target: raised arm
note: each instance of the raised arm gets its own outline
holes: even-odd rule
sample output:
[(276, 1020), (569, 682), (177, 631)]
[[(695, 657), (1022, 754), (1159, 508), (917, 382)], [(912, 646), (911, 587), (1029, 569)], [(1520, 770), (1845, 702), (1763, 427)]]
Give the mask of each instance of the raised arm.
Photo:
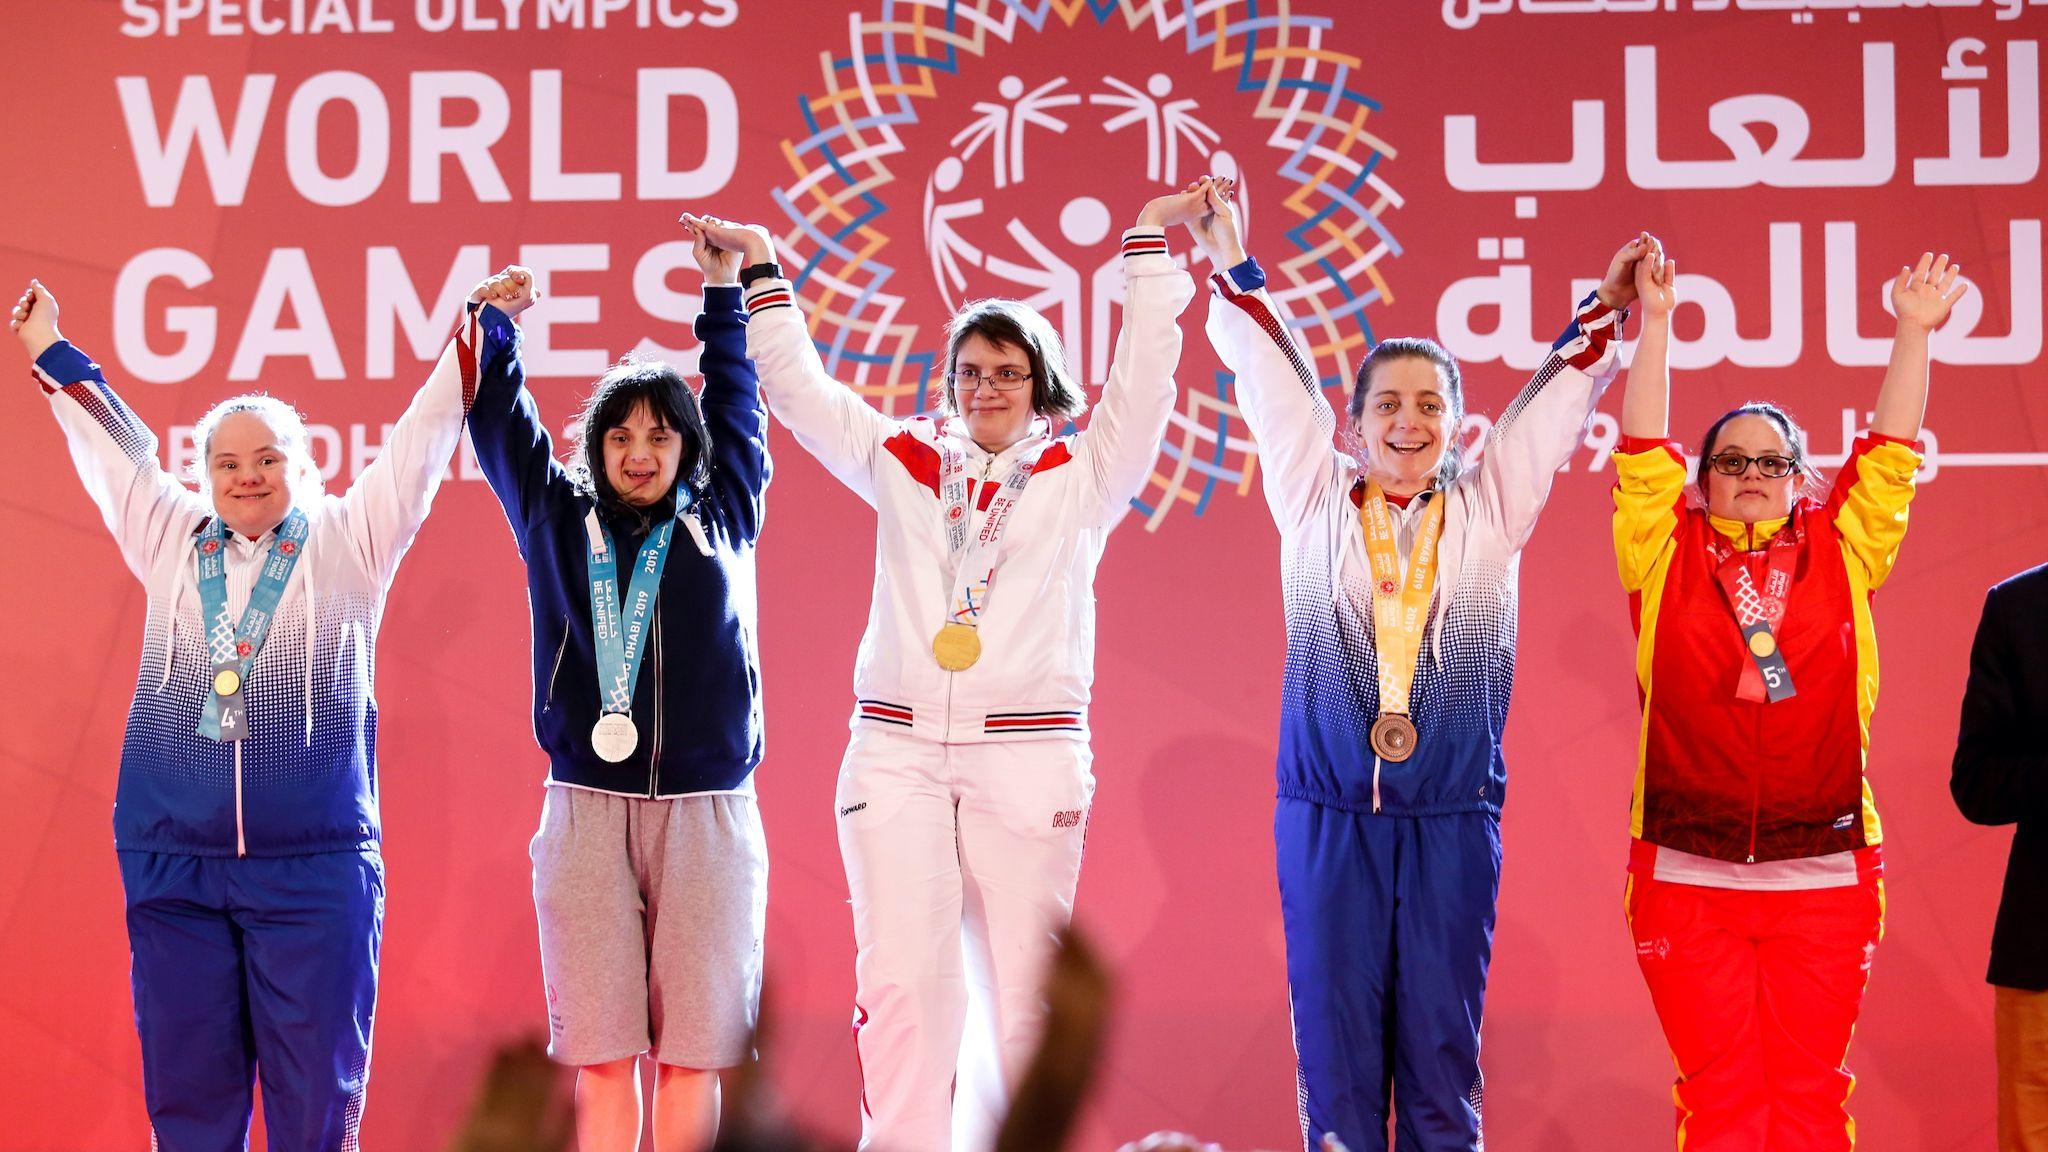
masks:
[(1965, 293), (1969, 284), (1959, 279), (1960, 264), (1950, 264), (1947, 254), (1923, 253), (1915, 267), (1902, 267), (1890, 291), (1897, 319), (1889, 365), (1877, 399), (1871, 432), (1903, 441), (1917, 441), (1924, 417), (1929, 384), (1929, 337), (1946, 319), (1955, 301)]
[(693, 254), (705, 278), (704, 307), (693, 328), (701, 344), (700, 369), (704, 380), (701, 399), (713, 451), (712, 485), (721, 488), (743, 520), (739, 528), (749, 540), (757, 537), (765, 508), (763, 497), (772, 469), (767, 447), (767, 416), (755, 367), (747, 357), (747, 320), (739, 279), (744, 252), (717, 247), (705, 233), (692, 227), (685, 216), (684, 227), (694, 240)]
[(1928, 339), (1968, 287), (1947, 257), (1924, 253), (1914, 268), (1902, 268), (1892, 287), (1891, 297), (1898, 320), (1891, 357), (1877, 402), (1870, 433), (1857, 439), (1836, 480), (1828, 505), (1848, 560), (1859, 566), (1871, 590), (1886, 582), (1907, 528), (1909, 507), (1916, 490), (1915, 476), (1922, 459), (1916, 443), (1925, 409), (1929, 383)]
[(1191, 235), (1209, 258), (1213, 293), (1205, 330), (1220, 359), (1235, 377), (1234, 397), (1256, 443), (1263, 488), (1272, 514), (1284, 530), (1308, 520), (1334, 483), (1343, 458), (1333, 442), (1338, 422), (1305, 351), (1299, 347), (1278, 304), (1268, 295), (1264, 270), (1246, 254), (1232, 196), (1235, 188), (1227, 182), (1207, 199), (1209, 211), (1189, 225)]
[(1671, 314), (1677, 301), (1674, 260), (1667, 258), (1655, 236), (1646, 236), (1646, 249), (1635, 264), (1634, 279), (1644, 325), (1625, 379), (1621, 423), (1622, 439), (1612, 457), (1618, 473), (1614, 490), (1613, 538), (1623, 591), (1634, 593), (1642, 588), (1676, 529), (1686, 482), (1686, 466), (1681, 448), (1669, 439), (1668, 416), (1669, 392), (1668, 353)]
[(1622, 436), (1636, 441), (1662, 441), (1668, 438), (1669, 381), (1668, 358), (1671, 315), (1677, 301), (1675, 289), (1676, 261), (1667, 258), (1658, 239), (1644, 233), (1645, 249), (1634, 265), (1633, 280), (1643, 313), (1642, 330), (1625, 377), (1620, 429)]
[(1193, 296), (1192, 280), (1167, 255), (1164, 228), (1189, 221), (1202, 211), (1208, 182), (1200, 180), (1182, 192), (1149, 201), (1121, 240), (1126, 286), (1123, 322), (1101, 401), (1077, 441), (1075, 459), (1092, 491), (1096, 526), (1109, 527), (1124, 515), (1152, 472), (1175, 397), (1175, 375), (1183, 343), (1178, 318)]
[(392, 429), (380, 451), (340, 499), (343, 522), (363, 568), (386, 587), (425, 518), (456, 449), (477, 390), (485, 321), (491, 322), (499, 349), (515, 342), (508, 316), (502, 325), (485, 313), (503, 308), (481, 306), (487, 288), (495, 299), (509, 303), (514, 296), (532, 297), (532, 273), (510, 268), (472, 290), (469, 310), (432, 371)]
[(1973, 823), (1999, 825), (2035, 818), (2048, 810), (2048, 755), (2044, 755), (2038, 732), (2038, 718), (2026, 714), (2017, 693), (2040, 660), (2039, 652), (2028, 655), (2015, 651), (2014, 641), (2041, 635), (2038, 618), (2030, 629), (2007, 608), (2015, 586), (2007, 584), (1989, 591), (1973, 644), (1950, 783), (1951, 794), (1961, 813)]
[(1524, 545), (1551, 490), (1555, 475), (1581, 443), (1588, 420), (1618, 368), (1621, 324), (1636, 296), (1635, 269), (1650, 240), (1641, 233), (1618, 249), (1600, 286), (1580, 304), (1572, 322), (1553, 344), (1552, 352), (1527, 385), (1495, 421), (1477, 469), (1473, 491), (1480, 514), (1517, 550)]
[[(896, 423), (875, 410), (860, 395), (827, 374), (795, 302), (794, 286), (774, 267), (773, 274), (752, 281), (744, 291), (747, 320), (745, 353), (757, 369), (760, 386), (774, 415), (825, 468), (871, 505), (874, 501), (873, 464), (878, 447), (895, 429)], [(774, 264), (772, 244), (765, 229), (704, 215), (684, 214), (683, 225), (721, 250), (740, 252), (742, 270)]]
[(469, 297), (469, 316), (476, 333), (476, 389), (469, 417), (470, 438), (483, 474), (504, 510), (523, 551), (528, 531), (556, 508), (573, 506), (574, 486), (556, 456), (553, 439), (525, 382), (521, 349), (523, 338), (513, 319), (539, 299), (531, 272), (523, 268), (511, 267), (479, 284)]
[(87, 492), (98, 508), (130, 571), (142, 580), (164, 547), (179, 545), (207, 512), (207, 504), (158, 465), (158, 438), (112, 390), (98, 364), (63, 338), (58, 329), (59, 304), (51, 291), (33, 279), (13, 309), (10, 326), (22, 343), (66, 440), (73, 463)]

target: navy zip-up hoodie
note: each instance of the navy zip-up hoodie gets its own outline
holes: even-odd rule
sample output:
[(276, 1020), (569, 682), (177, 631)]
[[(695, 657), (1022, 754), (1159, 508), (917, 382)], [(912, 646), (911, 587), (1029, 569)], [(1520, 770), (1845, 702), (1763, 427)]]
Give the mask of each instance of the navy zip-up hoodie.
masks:
[[(597, 501), (574, 485), (524, 383), (519, 330), (501, 311), (487, 304), (479, 311), (483, 337), (470, 430), (478, 459), (506, 514), (526, 565), (533, 638), (533, 715), (536, 738), (550, 759), (548, 782), (643, 798), (736, 790), (744, 785), (764, 752), (757, 632), (755, 550), (771, 468), (766, 446), (766, 417), (753, 366), (745, 354), (746, 317), (737, 286), (708, 286), (695, 331), (703, 346), (701, 402), (711, 443), (709, 485), (694, 509), (713, 555), (705, 556), (683, 524), (673, 534), (631, 707), (639, 744), (622, 763), (606, 763), (592, 749), (591, 732), (602, 711), (590, 614), (586, 517)], [(673, 510), (669, 502), (644, 513), (611, 501), (598, 508), (613, 538), (623, 599), (635, 557), (650, 528)]]

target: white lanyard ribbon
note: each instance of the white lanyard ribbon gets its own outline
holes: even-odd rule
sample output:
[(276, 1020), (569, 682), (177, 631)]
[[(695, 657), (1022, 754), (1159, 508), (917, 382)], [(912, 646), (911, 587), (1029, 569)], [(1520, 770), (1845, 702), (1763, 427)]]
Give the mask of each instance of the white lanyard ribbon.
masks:
[(995, 574), (1001, 559), (1001, 542), (1010, 523), (1011, 515), (1042, 455), (1053, 443), (1049, 436), (1023, 448), (991, 500), (978, 532), (968, 535), (969, 505), (966, 476), (966, 454), (942, 435), (936, 444), (941, 457), (941, 493), (949, 556), (957, 565), (948, 612), (948, 622), (974, 627), (987, 607)]

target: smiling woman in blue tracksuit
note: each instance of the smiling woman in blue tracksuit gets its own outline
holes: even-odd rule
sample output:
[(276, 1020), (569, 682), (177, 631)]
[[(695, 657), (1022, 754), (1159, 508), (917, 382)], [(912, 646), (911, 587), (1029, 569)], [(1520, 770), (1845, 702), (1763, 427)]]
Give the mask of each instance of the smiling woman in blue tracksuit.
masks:
[(99, 366), (57, 332), (57, 299), (34, 282), (12, 315), (83, 483), (148, 598), (140, 667), (123, 742), (113, 824), (131, 952), (131, 980), (153, 1150), (209, 1152), (245, 1146), (252, 1109), (252, 1079), (259, 1074), (271, 1152), (339, 1152), (356, 1147), (367, 1085), (384, 902), (372, 670), (386, 592), (430, 505), (462, 433), (475, 333), (466, 327), (447, 348), (372, 462), (342, 495), (324, 493), (302, 418), (285, 402), (257, 393), (222, 401), (195, 426), (197, 493), (158, 465), (158, 440), (110, 386)]
[(1458, 443), (1464, 393), (1457, 361), (1432, 340), (1381, 340), (1361, 363), (1348, 411), (1360, 458), (1333, 446), (1338, 418), (1240, 239), (1231, 206), (1220, 197), (1190, 228), (1217, 270), (1207, 333), (1237, 380), (1239, 402), (1258, 445), (1266, 497), (1281, 530), (1287, 643), (1274, 826), (1305, 1145), (1330, 1132), (1359, 1152), (1386, 1149), (1390, 1103), (1402, 1152), (1482, 1148), (1479, 1037), (1500, 873), (1500, 815), (1507, 775), (1501, 747), (1516, 658), (1518, 560), (1559, 469), (1570, 457), (1615, 366), (1622, 311), (1635, 297), (1632, 274), (1643, 240), (1624, 245), (1534, 377), (1494, 422), (1479, 461), (1461, 468)]
[(483, 289), (478, 387), (471, 428), (478, 460), (503, 506), (525, 561), (533, 625), (533, 727), (549, 762), (547, 794), (531, 853), (553, 1058), (577, 1067), (577, 1143), (586, 1152), (636, 1149), (640, 1138), (639, 1056), (656, 1061), (654, 1137), (658, 1152), (680, 1152), (709, 1145), (718, 1121), (718, 1070), (745, 1059), (758, 1006), (768, 862), (751, 779), (763, 751), (754, 554), (769, 474), (764, 411), (746, 345), (736, 256), (699, 244), (695, 250), (707, 284), (695, 332), (701, 341), (702, 401), (668, 364), (628, 359), (600, 378), (582, 412), (570, 465), (561, 464), (524, 379), (512, 317), (535, 299), (530, 272), (515, 268)]

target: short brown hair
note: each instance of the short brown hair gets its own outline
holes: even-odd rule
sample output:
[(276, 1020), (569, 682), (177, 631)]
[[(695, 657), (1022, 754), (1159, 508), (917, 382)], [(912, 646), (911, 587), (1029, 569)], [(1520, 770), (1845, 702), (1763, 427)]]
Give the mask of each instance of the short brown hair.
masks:
[[(945, 370), (949, 376), (955, 366), (960, 347), (968, 335), (978, 335), (991, 344), (1021, 349), (1025, 354), (1032, 377), (1032, 409), (1057, 424), (1080, 417), (1087, 408), (1086, 396), (1068, 369), (1057, 333), (1040, 313), (1022, 302), (1006, 299), (987, 299), (968, 303), (950, 320)], [(956, 391), (948, 380), (940, 407), (947, 413), (959, 412)]]

